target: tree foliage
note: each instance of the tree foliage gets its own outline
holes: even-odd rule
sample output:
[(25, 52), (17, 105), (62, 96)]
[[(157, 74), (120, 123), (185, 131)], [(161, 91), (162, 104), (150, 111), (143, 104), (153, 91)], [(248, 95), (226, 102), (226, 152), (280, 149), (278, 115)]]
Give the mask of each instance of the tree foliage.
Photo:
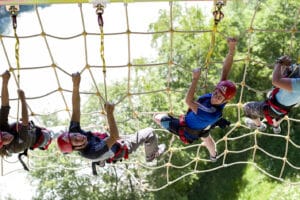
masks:
[[(171, 75), (169, 65), (162, 67), (142, 67), (147, 61), (144, 57), (133, 61), (134, 78), (130, 80), (130, 94), (136, 94), (141, 93), (141, 95), (132, 95), (117, 106), (116, 117), (122, 133), (127, 134), (136, 131), (136, 120), (139, 120), (139, 127), (155, 126), (151, 119), (135, 114), (152, 111), (171, 111), (181, 115), (186, 109), (183, 101), (185, 93), (190, 83), (192, 68), (203, 67), (211, 42), (211, 31), (203, 32), (203, 30), (211, 30), (214, 22), (206, 18), (200, 8), (194, 7), (186, 8), (174, 3), (172, 20), (167, 10), (161, 10), (157, 21), (149, 25), (149, 31), (162, 31), (152, 36), (152, 46), (160, 53), (157, 62), (174, 64)], [(213, 54), (207, 70), (207, 88), (200, 87), (198, 93), (203, 94), (208, 89), (213, 89), (214, 85), (219, 81), (222, 62), (227, 52), (226, 36), (237, 36), (239, 41), (235, 58), (241, 60), (234, 63), (230, 77), (234, 81), (239, 85), (246, 73), (246, 84), (253, 89), (263, 91), (258, 93), (251, 90), (244, 91), (242, 102), (265, 99), (265, 90), (271, 89), (271, 80), (272, 66), (276, 58), (284, 54), (290, 54), (296, 62), (299, 52), (299, 32), (294, 30), (299, 30), (300, 26), (295, 18), (300, 6), (300, 2), (296, 0), (283, 1), (275, 0), (251, 1), (229, 1), (224, 9), (225, 17), (218, 26)], [(208, 173), (191, 175), (179, 181), (164, 189), (154, 193), (144, 193), (136, 186), (131, 184), (131, 178), (114, 171), (104, 171), (100, 179), (83, 176), (72, 170), (63, 170), (59, 167), (49, 170), (39, 170), (32, 172), (32, 176), (40, 178), (39, 191), (37, 199), (52, 199), (60, 197), (66, 199), (172, 199), (176, 200), (191, 199), (223, 199), (254, 198), (255, 194), (251, 192), (249, 169), (244, 165), (237, 165)], [(166, 169), (161, 169), (150, 171), (140, 169), (132, 171), (142, 177), (154, 188), (162, 186), (166, 183)], [(284, 152), (285, 140), (261, 136), (256, 139), (259, 146), (269, 152), (282, 157)], [(282, 162), (273, 159), (258, 150), (255, 160), (259, 166), (275, 176), (279, 174), (282, 167)], [(120, 100), (127, 96), (127, 79), (109, 86), (109, 99), (116, 101)], [(186, 163), (196, 156), (196, 150), (191, 148), (177, 153), (172, 159), (172, 163), (180, 165)], [(250, 136), (231, 143), (227, 146), (232, 150), (240, 150), (254, 145), (254, 139)], [(80, 162), (72, 163), (63, 158), (44, 161), (44, 167), (53, 162), (59, 166), (80, 167)], [(226, 162), (231, 163), (237, 161), (248, 161), (252, 159), (252, 151), (236, 155), (228, 156)], [(238, 121), (238, 109), (234, 107), (227, 107), (224, 112), (224, 116), (234, 122)], [(276, 195), (281, 187), (277, 182), (267, 178), (261, 178), (262, 186), (267, 186), (269, 191), (276, 187)], [(91, 96), (83, 109), (87, 113), (95, 110), (95, 105), (99, 105), (98, 97)], [(190, 166), (181, 170), (171, 169), (168, 176), (172, 180), (194, 169)], [(290, 145), (288, 158), (294, 165), (299, 166), (297, 150)], [(85, 116), (82, 123), (86, 125), (91, 123), (99, 125), (104, 122), (94, 116)], [(295, 170), (287, 167), (283, 176), (289, 180), (300, 174)], [(299, 125), (294, 122), (291, 131), (291, 138), (295, 141), (299, 141), (299, 134), (295, 134)], [(223, 137), (225, 130), (217, 128), (211, 132), (215, 140)], [(161, 142), (168, 144), (171, 135), (164, 132), (158, 132)], [(242, 136), (247, 129), (240, 128), (232, 132), (232, 136)], [(201, 163), (198, 167), (202, 169), (208, 169), (217, 165), (220, 161), (215, 164)], [(290, 117), (300, 118), (296, 108), (290, 113)], [(226, 145), (221, 142), (218, 146), (218, 151), (222, 152)], [(173, 92), (170, 96), (162, 90), (170, 87)], [(178, 139), (173, 145), (178, 148), (183, 145)], [(170, 28), (171, 23), (173, 28), (171, 34), (163, 32)], [(240, 90), (237, 95), (233, 102), (239, 102)], [(202, 151), (201, 156), (206, 157), (208, 152)], [(137, 155), (133, 155), (132, 159), (142, 159)], [(191, 30), (187, 33), (180, 32), (181, 30)], [(167, 162), (166, 157), (158, 162)], [(288, 124), (283, 124), (282, 128), (286, 129)], [(169, 102), (173, 104), (172, 110)], [(200, 86), (205, 86), (203, 81)], [(171, 37), (173, 37), (171, 49)], [(274, 199), (279, 198), (271, 195)], [(253, 25), (251, 24), (254, 15)]]

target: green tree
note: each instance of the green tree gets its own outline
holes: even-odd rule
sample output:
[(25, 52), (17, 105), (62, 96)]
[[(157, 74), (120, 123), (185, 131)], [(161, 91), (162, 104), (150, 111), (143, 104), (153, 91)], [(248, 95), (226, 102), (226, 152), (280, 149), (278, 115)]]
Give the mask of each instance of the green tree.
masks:
[[(109, 100), (119, 103), (116, 108), (118, 126), (123, 134), (129, 134), (136, 130), (137, 119), (141, 127), (155, 126), (150, 117), (141, 114), (158, 111), (172, 111), (176, 114), (183, 114), (186, 109), (183, 100), (191, 78), (191, 70), (199, 66), (203, 67), (210, 46), (211, 32), (203, 32), (203, 30), (211, 30), (213, 26), (213, 20), (207, 21), (201, 10), (195, 7), (187, 8), (174, 4), (172, 17), (173, 28), (171, 36), (168, 31), (171, 23), (168, 11), (161, 9), (158, 21), (149, 25), (149, 31), (162, 31), (153, 36), (153, 47), (158, 49), (159, 54), (158, 63), (169, 63), (159, 67), (148, 67), (146, 58), (141, 58), (133, 61), (133, 77), (130, 81), (124, 80), (107, 87)], [(203, 74), (204, 81), (200, 83), (199, 95), (213, 90), (214, 86), (219, 80), (223, 60), (227, 52), (226, 36), (237, 36), (239, 40), (235, 63), (229, 78), (239, 84), (246, 73), (246, 84), (255, 90), (243, 91), (242, 102), (265, 99), (265, 90), (271, 88), (270, 76), (273, 70), (269, 68), (276, 58), (286, 53), (293, 55), (295, 61), (299, 51), (298, 47), (286, 48), (293, 41), (296, 45), (299, 39), (298, 32), (286, 31), (264, 31), (266, 30), (291, 30), (294, 25), (299, 29), (295, 18), (300, 2), (296, 0), (284, 1), (275, 0), (253, 1), (229, 1), (223, 10), (225, 17), (218, 26), (214, 50), (207, 70), (207, 77)], [(59, 167), (49, 170), (39, 169), (32, 174), (40, 179), (39, 191), (37, 199), (44, 197), (48, 198), (79, 199), (88, 197), (92, 199), (179, 199), (239, 199), (255, 199), (256, 194), (263, 198), (274, 197), (283, 186), (271, 179), (258, 177), (256, 172), (252, 172), (244, 163), (206, 173), (190, 175), (155, 193), (144, 193), (132, 184), (132, 180), (118, 168), (100, 169), (102, 173), (100, 179), (83, 176), (77, 171), (63, 170)], [(130, 169), (134, 175), (142, 179), (151, 187), (157, 188), (165, 185), (168, 177), (171, 181), (178, 177), (194, 170), (194, 166), (190, 165), (182, 169), (170, 167), (167, 178), (166, 168), (149, 171), (142, 169)], [(257, 142), (260, 147), (278, 156), (282, 156), (285, 144), (285, 140), (258, 135)], [(282, 167), (282, 163), (258, 151), (254, 161), (262, 168), (277, 177)], [(183, 151), (174, 152), (171, 162), (175, 165), (182, 166), (195, 158), (197, 149), (190, 148)], [(227, 145), (230, 150), (240, 150), (254, 145), (254, 138), (250, 135), (231, 142)], [(49, 162), (58, 163), (54, 166), (61, 166), (73, 168), (82, 166), (81, 160), (71, 161), (64, 157), (60, 157), (46, 160), (43, 166), (48, 166)], [(251, 161), (253, 150), (235, 155), (231, 153), (226, 159), (226, 163), (233, 163), (239, 161)], [(99, 109), (100, 101), (94, 94), (88, 100), (83, 110), (88, 113)], [(234, 122), (239, 120), (237, 107), (227, 107), (224, 112), (224, 116)], [(86, 127), (90, 124), (101, 125), (105, 123), (99, 116), (87, 116), (82, 119)], [(290, 144), (288, 158), (295, 166), (299, 166), (297, 149)], [(283, 177), (292, 179), (299, 175), (298, 171), (290, 167), (286, 166)], [(210, 169), (222, 164), (220, 159), (217, 163), (199, 163), (198, 169)], [(216, 140), (223, 137), (226, 130), (216, 128), (210, 132)], [(295, 134), (299, 125), (294, 121), (291, 130), (291, 137), (294, 141), (298, 141), (299, 134)], [(241, 127), (231, 133), (229, 137), (242, 136), (249, 130)], [(161, 142), (168, 143), (172, 135), (164, 132), (158, 132)], [(173, 143), (173, 147), (183, 147), (182, 142), (178, 139)], [(300, 118), (295, 108), (290, 114), (290, 117)], [(225, 143), (218, 143), (218, 151), (222, 152), (225, 147)], [(168, 157), (163, 157), (158, 164), (168, 162)], [(207, 152), (201, 150), (200, 157), (207, 157)], [(249, 182), (259, 181), (254, 189)], [(232, 102), (238, 102), (240, 95), (239, 90), (237, 96)], [(266, 186), (269, 192), (264, 196), (262, 192)], [(142, 159), (137, 155), (132, 155), (130, 159)], [(245, 59), (248, 50), (250, 54), (250, 60)], [(255, 13), (254, 25), (250, 24)], [(170, 93), (163, 91), (170, 86)], [(100, 84), (101, 92), (104, 86)], [(90, 90), (95, 92), (95, 87)]]

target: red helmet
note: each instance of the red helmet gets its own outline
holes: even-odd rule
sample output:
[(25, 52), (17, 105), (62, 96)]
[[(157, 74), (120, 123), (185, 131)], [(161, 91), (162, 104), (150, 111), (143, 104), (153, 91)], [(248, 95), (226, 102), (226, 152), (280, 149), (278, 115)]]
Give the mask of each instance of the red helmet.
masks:
[(228, 80), (224, 80), (224, 81), (219, 82), (216, 87), (216, 89), (218, 89), (222, 94), (224, 96), (226, 100), (230, 100), (231, 99), (235, 96), (236, 92), (236, 87), (234, 83)]
[(63, 133), (57, 138), (57, 142), (59, 149), (62, 153), (71, 153), (73, 151), (73, 147), (72, 146), (69, 132), (65, 132)]
[(3, 135), (1, 131), (0, 132), (0, 150), (3, 146), (3, 144), (2, 137)]

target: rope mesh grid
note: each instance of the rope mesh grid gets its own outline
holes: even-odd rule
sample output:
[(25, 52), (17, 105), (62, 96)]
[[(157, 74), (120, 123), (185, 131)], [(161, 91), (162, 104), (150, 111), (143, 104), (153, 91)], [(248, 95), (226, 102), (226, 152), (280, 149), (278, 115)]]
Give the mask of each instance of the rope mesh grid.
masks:
[[(172, 100), (172, 96), (181, 91), (172, 91), (171, 87), (172, 77), (172, 69), (181, 66), (174, 62), (173, 53), (174, 35), (183, 33), (190, 34), (202, 34), (207, 33), (211, 34), (211, 45), (205, 60), (206, 73), (210, 73), (208, 67), (209, 63), (221, 63), (222, 61), (210, 60), (214, 50), (216, 35), (227, 38), (216, 30), (218, 23), (213, 26), (211, 30), (177, 30), (173, 23), (173, 2), (169, 2), (165, 4), (169, 11), (169, 29), (158, 32), (138, 31), (131, 30), (130, 11), (131, 4), (119, 3), (119, 11), (124, 14), (123, 30), (115, 32), (105, 32), (102, 26), (96, 23), (94, 30), (87, 26), (87, 20), (85, 10), (92, 5), (83, 4), (55, 5), (63, 11), (64, 6), (75, 6), (79, 17), (68, 21), (61, 17), (63, 25), (58, 28), (62, 29), (76, 24), (78, 31), (72, 34), (67, 33), (62, 36), (54, 33), (48, 33), (46, 18), (51, 17), (48, 13), (42, 14), (44, 10), (39, 7), (34, 7), (36, 20), (39, 25), (39, 32), (32, 34), (22, 34), (16, 32), (12, 35), (0, 35), (2, 54), (5, 58), (6, 67), (12, 72), (17, 88), (22, 87), (22, 83), (39, 75), (41, 69), (47, 73), (47, 78), (43, 77), (38, 79), (41, 85), (38, 93), (30, 93), (30, 89), (23, 88), (26, 94), (31, 116), (34, 118), (55, 113), (59, 114), (67, 118), (71, 116), (71, 75), (75, 69), (81, 73), (82, 82), (87, 81), (89, 86), (93, 86), (95, 92), (87, 92), (81, 89), (82, 100), (93, 94), (99, 97), (99, 109), (91, 113), (82, 113), (82, 115), (94, 114), (99, 117), (105, 119), (102, 105), (104, 101), (109, 100), (115, 101), (117, 105), (122, 105), (123, 101), (128, 101), (133, 112), (130, 120), (135, 120), (139, 130), (139, 120), (137, 116), (152, 117), (155, 111), (139, 112), (135, 109), (133, 98), (151, 93), (165, 93), (169, 102), (169, 110), (161, 112), (175, 113)], [(230, 129), (216, 144), (225, 142), (225, 148), (218, 156), (223, 162), (209, 169), (203, 170), (197, 166), (202, 162), (208, 162), (207, 158), (200, 157), (199, 151), (207, 151), (200, 143), (187, 146), (175, 147), (173, 143), (176, 137), (172, 136), (168, 145), (168, 149), (164, 156), (168, 156), (168, 161), (160, 165), (149, 165), (134, 159), (130, 159), (114, 165), (123, 169), (145, 190), (154, 191), (160, 190), (175, 182), (193, 174), (205, 173), (232, 166), (242, 164), (252, 165), (267, 176), (280, 181), (291, 184), (300, 184), (299, 180), (291, 182), (282, 178), (286, 166), (299, 170), (300, 166), (295, 166), (289, 161), (288, 154), (289, 145), (299, 149), (300, 145), (290, 138), (290, 130), (285, 131), (287, 135), (276, 135), (269, 133), (249, 130), (243, 123), (241, 118), (243, 102), (243, 94), (246, 89), (258, 93), (267, 93), (247, 85), (247, 68), (251, 67), (251, 63), (260, 63), (251, 58), (251, 46), (254, 33), (261, 32), (283, 32), (291, 35), (291, 47), (292, 49), (294, 31), (288, 30), (264, 30), (255, 28), (254, 20), (261, 1), (257, 1), (257, 5), (253, 13), (248, 30), (246, 30), (248, 41), (248, 51), (235, 57), (234, 62), (245, 62), (245, 68), (243, 78), (239, 83), (240, 97), (238, 102), (229, 104), (228, 108), (237, 108), (238, 120), (232, 124)], [(135, 36), (148, 37), (160, 33), (169, 34), (169, 59), (163, 63), (156, 63), (150, 62), (142, 65), (132, 63), (134, 57), (133, 53)], [(166, 78), (166, 88), (150, 91), (132, 91), (132, 78), (134, 74), (134, 67), (167, 67), (168, 71)], [(150, 188), (143, 182), (142, 178), (137, 177), (124, 164), (151, 170), (166, 168), (166, 183), (158, 188)], [(47, 58), (41, 65), (26, 65), (22, 57), (22, 45), (32, 39), (38, 39)], [(126, 89), (119, 99), (110, 99), (106, 90), (109, 78), (117, 70), (123, 70), (127, 75), (127, 84)], [(74, 65), (58, 61), (58, 55), (63, 49), (57, 53), (53, 41), (58, 41), (69, 44), (76, 40), (81, 42), (81, 46), (74, 46), (74, 56), (80, 56), (83, 61)], [(128, 61), (126, 64), (116, 62), (112, 64), (105, 59), (104, 46), (106, 51), (107, 46), (113, 43), (109, 37), (121, 37), (125, 42), (118, 45), (125, 45), (127, 50), (121, 57)], [(263, 136), (281, 139), (286, 141), (282, 147), (285, 151), (282, 157), (272, 154), (259, 146), (257, 138)], [(282, 162), (282, 168), (280, 174), (275, 175), (260, 167), (255, 161), (255, 157), (258, 150), (266, 155)], [(193, 159), (181, 166), (172, 163), (172, 159), (178, 151), (183, 151), (196, 148), (196, 155)], [(255, 142), (252, 146), (239, 150), (230, 150), (230, 142), (236, 142), (246, 137), (253, 137)], [(227, 157), (231, 155), (243, 153), (250, 151), (254, 153), (251, 161), (228, 162)], [(58, 106), (53, 110), (51, 105), (47, 113), (39, 107), (33, 107), (31, 102), (41, 101), (47, 97), (50, 105), (54, 98)], [(193, 170), (172, 180), (169, 175), (169, 170), (183, 169), (189, 166), (195, 166)], [(13, 159), (7, 158), (1, 160), (1, 169), (2, 175), (8, 175), (13, 172), (4, 170), (11, 164), (17, 162)], [(38, 157), (42, 159), (61, 156), (58, 152), (53, 154), (45, 152), (45, 156), (37, 155), (34, 151), (30, 151), (28, 158)], [(89, 161), (85, 161), (81, 168), (61, 167), (66, 170), (78, 170), (90, 167)], [(235, 137), (232, 133), (240, 128), (244, 128), (249, 131), (243, 135)], [(17, 40), (18, 47), (17, 62), (14, 54), (11, 44)], [(289, 128), (291, 122), (300, 123), (299, 119), (286, 117), (282, 120), (287, 122)], [(51, 88), (47, 89), (43, 88), (43, 84), (41, 80), (51, 82)], [(91, 50), (99, 53), (96, 59), (88, 56)], [(28, 162), (30, 169), (42, 168), (32, 163), (29, 158)], [(95, 38), (95, 48), (90, 48), (90, 38)], [(18, 31), (27, 27), (22, 27), (22, 23), (19, 16)], [(76, 53), (76, 48), (82, 48), (84, 53), (80, 55)], [(295, 27), (298, 22), (299, 12), (295, 14)], [(80, 158), (71, 154), (70, 159), (76, 160)], [(104, 89), (98, 87), (97, 83), (104, 83)], [(10, 99), (15, 104), (19, 98), (15, 97)], [(17, 119), (18, 114), (9, 116), (13, 119)], [(105, 10), (105, 14), (109, 14), (109, 10)], [(116, 60), (119, 55), (113, 55)], [(58, 167), (54, 165), (46, 168)], [(94, 19), (96, 19), (95, 13), (93, 13)], [(62, 16), (68, 14), (63, 12)], [(98, 128), (97, 126), (87, 128)], [(17, 106), (11, 105), (12, 108)]]

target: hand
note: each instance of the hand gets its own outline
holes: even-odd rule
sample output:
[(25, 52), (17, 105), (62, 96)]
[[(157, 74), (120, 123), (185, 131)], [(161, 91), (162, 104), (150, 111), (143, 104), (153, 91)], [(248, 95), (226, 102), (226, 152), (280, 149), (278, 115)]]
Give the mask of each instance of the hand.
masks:
[(22, 89), (18, 89), (17, 91), (20, 99), (23, 100), (25, 99), (25, 94), (23, 90)]
[(284, 66), (290, 66), (292, 62), (291, 58), (289, 56), (285, 55), (283, 56), (281, 56), (281, 57), (277, 59), (276, 63), (278, 63)]
[(115, 105), (112, 103), (106, 102), (104, 106), (106, 111), (106, 113), (113, 113)]
[(227, 44), (230, 52), (231, 52), (235, 51), (235, 47), (237, 43), (237, 39), (236, 38), (228, 37), (227, 40)]
[(8, 81), (10, 78), (10, 73), (7, 69), (2, 75), (2, 77), (3, 81), (9, 82)]
[(197, 68), (193, 70), (193, 79), (197, 79), (198, 80), (201, 74), (201, 68)]
[(231, 122), (223, 118), (221, 118), (217, 121), (216, 125), (223, 129), (229, 126), (230, 126)]
[(81, 78), (81, 76), (79, 72), (75, 72), (77, 73), (73, 73), (72, 76), (73, 85), (75, 86), (79, 86)]

